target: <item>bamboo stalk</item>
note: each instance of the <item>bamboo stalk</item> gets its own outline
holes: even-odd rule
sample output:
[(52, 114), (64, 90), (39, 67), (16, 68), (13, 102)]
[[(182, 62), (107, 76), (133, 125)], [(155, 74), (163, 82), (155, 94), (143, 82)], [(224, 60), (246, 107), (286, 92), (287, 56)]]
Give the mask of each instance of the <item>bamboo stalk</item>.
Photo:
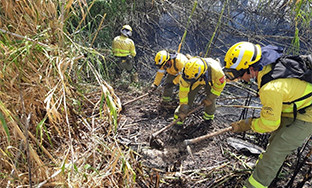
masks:
[(189, 24), (190, 21), (192, 16), (195, 11), (197, 5), (197, 1), (194, 1), (194, 4), (190, 15), (188, 19), (186, 27), (182, 38), (177, 51), (179, 53), (182, 47), (182, 45), (186, 37), (187, 31)]
[(99, 30), (100, 30), (104, 20), (105, 20), (106, 14), (105, 12), (98, 27), (94, 37), (90, 45), (91, 46), (92, 46), (99, 32)]
[(222, 18), (223, 16), (224, 10), (228, 2), (228, 0), (224, 3), (224, 4), (221, 11), (218, 21), (217, 26), (216, 26), (211, 38), (206, 47), (206, 49), (207, 49), (204, 57), (207, 57), (209, 51), (213, 40), (217, 31), (218, 30), (221, 23)]

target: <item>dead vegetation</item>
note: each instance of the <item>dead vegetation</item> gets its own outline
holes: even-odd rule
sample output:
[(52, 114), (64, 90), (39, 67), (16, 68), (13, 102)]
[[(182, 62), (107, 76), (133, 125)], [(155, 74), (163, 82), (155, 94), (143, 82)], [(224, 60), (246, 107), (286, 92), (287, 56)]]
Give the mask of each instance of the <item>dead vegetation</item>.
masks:
[[(73, 1), (61, 1), (57, 2), (49, 1), (9, 1), (3, 0), (0, 5), (1, 11), (0, 33), (1, 43), (1, 111), (0, 116), (2, 124), (0, 128), (1, 140), (0, 154), (1, 178), (1, 185), (6, 187), (29, 186), (52, 186), (79, 187), (87, 185), (93, 187), (113, 187), (134, 184), (135, 180), (136, 168), (140, 168), (136, 160), (133, 151), (120, 145), (116, 138), (117, 114), (121, 104), (112, 87), (105, 81), (91, 62), (86, 60), (84, 53), (96, 54), (94, 50), (81, 46), (71, 40), (71, 36), (64, 30), (65, 24), (74, 7)], [(84, 81), (90, 74), (94, 80), (91, 84)]]
[[(191, 134), (174, 134), (169, 130), (159, 135), (166, 147), (161, 151), (149, 147), (149, 135), (172, 122), (172, 111), (163, 111), (158, 108), (160, 92), (137, 101), (126, 106), (125, 111), (121, 112), (121, 104), (145, 93), (145, 88), (151, 81), (156, 70), (152, 66), (155, 52), (164, 48), (177, 49), (186, 28), (188, 32), (180, 52), (196, 55), (204, 53), (218, 22), (223, 1), (199, 1), (195, 12), (188, 27), (185, 27), (193, 5), (193, 1), (165, 1), (161, 0), (143, 1), (128, 4), (123, 1), (111, 1), (112, 13), (120, 14), (118, 7), (123, 4), (123, 11), (128, 10), (127, 15), (121, 18), (117, 16), (106, 22), (106, 12), (92, 18), (99, 19), (95, 29), (85, 36), (89, 11), (97, 1), (24, 1), (0, 0), (0, 76), (1, 80), (0, 111), (0, 185), (8, 187), (28, 186), (43, 187), (239, 187), (248, 176), (258, 155), (234, 150), (227, 142), (229, 137), (244, 139), (262, 148), (266, 146), (267, 135), (248, 134), (236, 135), (228, 132), (190, 146), (193, 154), (192, 159), (182, 141), (227, 127), (230, 122), (257, 113), (256, 109), (251, 109), (240, 112), (241, 108), (225, 107), (225, 105), (259, 106), (258, 100), (253, 97), (255, 90), (242, 85), (228, 85), (218, 102), (222, 107), (218, 108), (215, 121), (208, 129), (199, 129)], [(248, 5), (248, 1), (225, 1), (228, 3), (220, 26), (216, 33), (208, 56), (221, 57), (229, 46), (239, 38), (263, 44), (277, 44), (288, 48), (293, 38), (294, 25), (283, 27), (283, 19), (291, 19), (294, 1), (264, 1), (256, 6)], [(124, 20), (131, 20), (131, 24), (135, 30), (133, 37), (138, 49), (138, 71), (142, 82), (136, 85), (130, 83), (125, 79), (109, 80), (114, 62), (110, 55), (109, 42), (100, 45), (100, 32), (108, 28), (115, 28), (116, 33), (109, 33), (106, 38), (114, 37)], [(292, 180), (297, 187), (311, 186), (311, 159), (308, 144), (287, 159), (275, 187), (281, 187)], [(300, 30), (301, 52), (311, 51), (310, 28), (301, 27)], [(200, 110), (190, 116), (185, 127), (185, 132), (195, 129), (202, 123)], [(75, 24), (68, 23), (74, 14), (81, 19)], [(250, 25), (258, 26), (263, 23), (268, 24), (263, 28), (249, 28)], [(267, 31), (276, 28), (271, 32)], [(257, 13), (257, 17), (252, 16)]]

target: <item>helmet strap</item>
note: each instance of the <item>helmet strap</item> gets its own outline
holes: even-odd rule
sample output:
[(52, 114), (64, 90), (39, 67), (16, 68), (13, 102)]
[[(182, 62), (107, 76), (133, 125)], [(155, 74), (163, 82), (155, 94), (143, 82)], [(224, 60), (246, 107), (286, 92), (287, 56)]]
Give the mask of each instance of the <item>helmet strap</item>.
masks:
[(247, 74), (250, 74), (250, 72), (249, 68), (246, 70)]

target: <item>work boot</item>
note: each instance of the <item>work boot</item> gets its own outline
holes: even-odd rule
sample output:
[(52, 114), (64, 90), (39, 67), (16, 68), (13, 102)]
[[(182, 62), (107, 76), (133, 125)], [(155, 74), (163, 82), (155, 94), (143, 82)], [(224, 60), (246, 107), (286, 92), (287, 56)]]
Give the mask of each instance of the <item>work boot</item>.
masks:
[(212, 121), (214, 120), (211, 119), (209, 120), (204, 120), (204, 123), (202, 123), (206, 126), (204, 127), (210, 127), (212, 125)]

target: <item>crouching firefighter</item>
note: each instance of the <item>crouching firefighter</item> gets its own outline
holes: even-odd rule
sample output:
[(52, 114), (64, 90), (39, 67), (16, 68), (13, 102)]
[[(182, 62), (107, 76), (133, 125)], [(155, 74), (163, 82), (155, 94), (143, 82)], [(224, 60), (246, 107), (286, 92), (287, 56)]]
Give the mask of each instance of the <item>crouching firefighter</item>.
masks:
[(290, 154), (304, 143), (305, 139), (311, 136), (312, 132), (312, 63), (311, 56), (284, 56), (281, 48), (270, 45), (262, 47), (249, 42), (240, 42), (233, 45), (227, 52), (225, 56), (225, 67), (224, 71), (228, 79), (232, 80), (237, 79), (241, 79), (248, 82), (252, 79), (256, 79), (258, 84), (259, 94), (262, 106), (259, 118), (250, 118), (231, 123), (233, 131), (239, 133), (250, 129), (258, 133), (271, 133), (270, 139), (265, 152), (260, 155), (254, 170), (250, 177), (246, 181), (244, 187), (251, 188), (261, 188), (268, 187), (276, 176), (287, 155)]
[(217, 61), (211, 58), (206, 58), (194, 57), (190, 59), (185, 65), (182, 72), (182, 76), (179, 82), (179, 100), (180, 104), (175, 111), (174, 115), (174, 119), (180, 119), (175, 126), (174, 124), (174, 129), (181, 129), (183, 126), (183, 122), (186, 116), (193, 104), (194, 99), (196, 95), (200, 90), (200, 89), (204, 88), (206, 96), (202, 102), (204, 105), (204, 109), (203, 118), (205, 122), (205, 126), (209, 126), (214, 118), (216, 98), (220, 95), (226, 85), (225, 76), (219, 61)]
[(173, 92), (174, 88), (179, 82), (179, 78), (181, 77), (181, 73), (184, 66), (184, 65), (187, 61), (188, 60), (186, 56), (180, 53), (178, 53), (174, 51), (165, 50), (161, 50), (156, 54), (155, 59), (155, 65), (159, 67), (158, 71), (157, 72), (153, 83), (151, 86), (150, 92), (152, 92), (160, 85), (161, 81), (165, 74), (167, 74), (164, 87), (162, 98), (161, 106), (167, 108), (175, 107), (177, 106), (172, 106), (173, 98), (174, 100)]
[(117, 65), (115, 69), (116, 76), (119, 77), (123, 70), (125, 70), (130, 74), (132, 83), (133, 82), (138, 82), (138, 75), (135, 69), (134, 60), (133, 60), (136, 55), (136, 51), (135, 46), (133, 40), (128, 37), (132, 37), (132, 30), (131, 26), (127, 25), (125, 25), (120, 29), (121, 35), (116, 37), (115, 37), (112, 43), (112, 49), (114, 57), (117, 59)]

